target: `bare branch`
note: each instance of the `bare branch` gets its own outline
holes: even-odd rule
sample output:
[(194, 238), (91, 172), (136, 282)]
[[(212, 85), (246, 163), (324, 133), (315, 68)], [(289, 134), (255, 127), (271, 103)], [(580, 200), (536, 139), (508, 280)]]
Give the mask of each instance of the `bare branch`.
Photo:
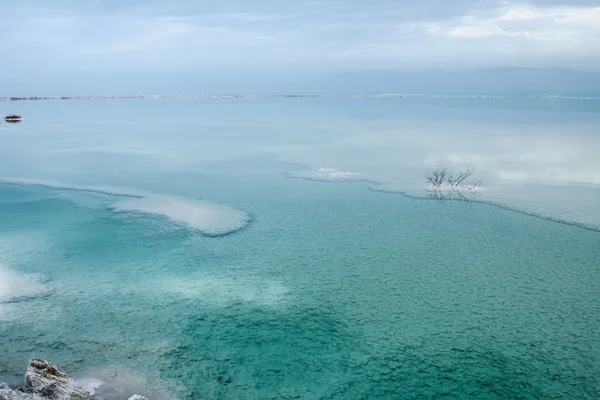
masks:
[(455, 187), (459, 186), (462, 182), (468, 178), (473, 175), (473, 166), (469, 164), (467, 164), (465, 168), (465, 170), (461, 171), (459, 175), (455, 178), (454, 179), (451, 175), (448, 179), (449, 184), (454, 187)]
[(447, 183), (448, 175), (449, 177), (448, 171), (446, 167), (441, 166), (441, 167), (431, 172), (429, 172), (426, 178), (428, 183), (435, 188), (441, 188), (446, 181)]
[[(437, 200), (455, 199), (468, 201), (469, 200), (461, 191), (461, 185), (474, 174), (474, 166), (470, 164), (466, 164), (465, 169), (463, 170), (455, 177), (447, 168), (442, 165), (437, 169), (428, 173), (426, 176), (426, 181), (432, 187), (427, 192), (429, 198)], [(465, 188), (470, 194), (478, 191), (482, 181), (476, 180), (471, 180)]]

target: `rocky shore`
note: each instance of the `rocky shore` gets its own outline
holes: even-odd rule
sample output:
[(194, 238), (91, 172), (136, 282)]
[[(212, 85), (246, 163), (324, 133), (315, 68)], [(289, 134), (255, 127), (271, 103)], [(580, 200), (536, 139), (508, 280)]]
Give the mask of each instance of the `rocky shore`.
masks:
[[(78, 386), (74, 380), (66, 373), (50, 362), (38, 359), (31, 359), (27, 368), (22, 386), (16, 387), (11, 387), (4, 383), (0, 382), (0, 400), (103, 400), (102, 398), (82, 387)], [(127, 399), (123, 398), (122, 400), (148, 400), (144, 397), (139, 395), (134, 395)]]

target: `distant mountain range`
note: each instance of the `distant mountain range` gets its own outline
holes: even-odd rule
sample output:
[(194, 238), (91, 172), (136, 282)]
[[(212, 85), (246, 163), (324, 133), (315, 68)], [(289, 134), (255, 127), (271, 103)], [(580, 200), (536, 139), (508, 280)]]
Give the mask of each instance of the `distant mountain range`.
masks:
[(414, 73), (387, 71), (380, 71), (358, 72), (332, 76), (321, 84), (329, 92), (338, 93), (354, 92), (365, 93), (409, 93), (432, 94), (463, 94), (467, 95), (482, 94), (517, 95), (550, 95), (595, 96), (600, 95), (600, 73), (562, 69), (522, 68), (498, 68), (456, 72), (450, 71), (426, 71)]
[(600, 96), (600, 73), (563, 69), (514, 67), (485, 69), (469, 71), (438, 71), (426, 70), (418, 72), (378, 70), (355, 72), (318, 71), (306, 72), (301, 70), (251, 71), (232, 70), (219, 73), (193, 70), (119, 74), (99, 74), (92, 76), (35, 77), (24, 82), (11, 81), (0, 78), (0, 97), (23, 96), (135, 95), (148, 94), (331, 94), (379, 94), (383, 93), (406, 94), (503, 95), (528, 96)]

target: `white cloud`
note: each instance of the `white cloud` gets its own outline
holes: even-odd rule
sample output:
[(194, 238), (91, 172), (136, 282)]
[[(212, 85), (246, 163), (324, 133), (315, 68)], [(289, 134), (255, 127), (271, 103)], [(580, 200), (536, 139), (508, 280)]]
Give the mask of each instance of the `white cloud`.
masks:
[(432, 35), (434, 35), (438, 34), (442, 31), (442, 27), (438, 24), (435, 24), (431, 23), (433, 24), (426, 24), (425, 27), (428, 32)]
[(454, 37), (463, 38), (490, 37), (491, 36), (521, 36), (526, 34), (524, 33), (512, 33), (505, 30), (494, 24), (487, 23), (489, 24), (484, 24), (464, 26), (460, 26), (453, 28), (450, 32), (450, 36)]
[(290, 68), (361, 68), (365, 69), (399, 67), (415, 68), (447, 66), (472, 68), (511, 65), (588, 68), (595, 66), (599, 70), (600, 48), (595, 42), (600, 35), (600, 7), (570, 6), (560, 5), (560, 0), (529, 2), (491, 0), (483, 2), (468, 0), (403, 0), (400, 4), (381, 0), (366, 3), (356, 0), (337, 2), (322, 0), (289, 3), (264, 0), (249, 3), (233, 0), (224, 4), (175, 0), (169, 5), (147, 2), (144, 9), (125, 4), (111, 6), (62, 0), (63, 12), (58, 6), (48, 10), (46, 2), (30, 9), (13, 0), (12, 10), (9, 2), (0, 16), (0, 34), (4, 39), (5, 51), (13, 56), (10, 67), (16, 74), (43, 61), (46, 68), (78, 71), (161, 70), (165, 67), (219, 69), (224, 66), (243, 68), (263, 67)]
[(121, 24), (119, 34), (107, 40), (101, 41), (99, 45), (94, 47), (87, 44), (80, 47), (83, 52), (101, 52), (105, 53), (118, 52), (144, 52), (149, 51), (154, 52), (164, 50), (182, 50), (205, 49), (221, 50), (235, 48), (242, 48), (271, 40), (271, 37), (253, 32), (246, 32), (225, 26), (206, 24), (187, 18), (157, 18), (138, 21), (126, 21)]
[(600, 31), (600, 7), (596, 7), (594, 8), (576, 8), (568, 9), (561, 13), (555, 14), (555, 21), (561, 23), (591, 23), (596, 28)]
[(504, 14), (491, 20), (500, 22), (503, 21), (520, 21), (541, 20), (545, 19), (555, 23), (591, 23), (596, 24), (600, 23), (600, 7), (590, 8), (557, 7), (549, 8), (538, 8), (512, 7), (507, 10)]
[(546, 16), (548, 15), (538, 10), (530, 9), (526, 8), (516, 7), (517, 8), (512, 8), (508, 10), (505, 14), (495, 19), (497, 21), (508, 21), (529, 20), (548, 17)]
[(549, 8), (529, 8), (518, 6), (505, 9), (501, 15), (482, 18), (467, 17), (460, 20), (460, 24), (449, 27), (447, 31), (448, 36), (458, 38), (507, 37), (525, 37), (534, 42), (545, 47), (538, 49), (548, 53), (553, 53), (557, 57), (561, 55), (567, 46), (571, 46), (568, 51), (577, 50), (586, 46), (588, 54), (600, 55), (600, 49), (595, 43), (600, 34), (600, 7), (592, 8), (557, 7)]

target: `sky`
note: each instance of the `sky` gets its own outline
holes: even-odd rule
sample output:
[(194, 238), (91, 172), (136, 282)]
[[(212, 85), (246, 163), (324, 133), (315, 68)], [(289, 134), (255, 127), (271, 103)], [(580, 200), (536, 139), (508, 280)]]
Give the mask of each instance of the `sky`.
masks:
[(187, 73), (194, 71), (210, 76), (226, 72), (272, 71), (276, 74), (284, 71), (309, 74), (321, 71), (402, 70), (460, 70), (512, 66), (566, 68), (600, 71), (600, 0), (225, 0), (221, 1), (191, 0), (52, 0), (0, 0), (0, 34), (4, 52), (1, 72), (15, 81), (39, 78), (56, 78), (136, 74)]

